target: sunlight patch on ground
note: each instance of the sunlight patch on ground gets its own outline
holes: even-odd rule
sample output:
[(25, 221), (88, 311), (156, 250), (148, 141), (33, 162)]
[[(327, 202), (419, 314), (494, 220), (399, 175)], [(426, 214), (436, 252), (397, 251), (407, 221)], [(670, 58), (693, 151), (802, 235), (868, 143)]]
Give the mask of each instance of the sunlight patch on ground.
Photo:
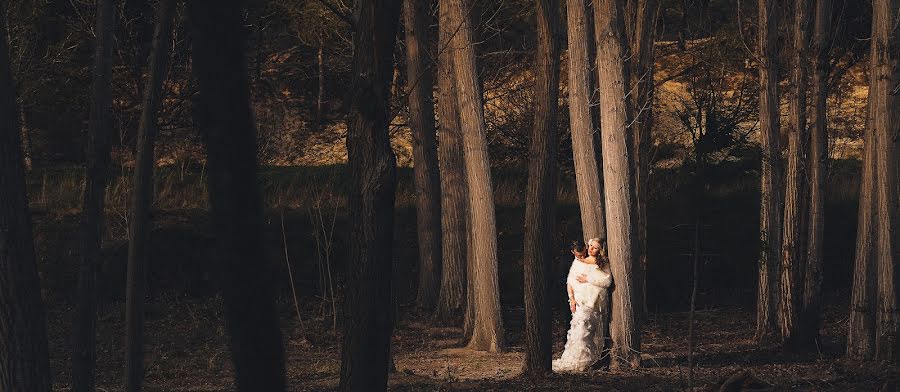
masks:
[(493, 353), (456, 348), (450, 348), (433, 351), (416, 352), (396, 358), (397, 371), (449, 382), (477, 380), (505, 380), (515, 378), (521, 374), (524, 361), (524, 352)]

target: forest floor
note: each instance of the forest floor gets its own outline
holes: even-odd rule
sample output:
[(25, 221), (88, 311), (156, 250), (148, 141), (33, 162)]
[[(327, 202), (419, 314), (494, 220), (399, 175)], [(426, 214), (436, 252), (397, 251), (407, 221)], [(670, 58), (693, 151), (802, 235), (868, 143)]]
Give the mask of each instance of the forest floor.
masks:
[[(525, 312), (520, 308), (505, 308), (504, 315), (508, 351), (498, 354), (464, 350), (460, 329), (433, 327), (421, 321), (426, 317), (406, 309), (395, 330), (393, 342), (396, 371), (390, 375), (390, 390), (403, 391), (502, 390), (553, 391), (621, 390), (663, 391), (688, 389), (687, 313), (651, 314), (642, 334), (642, 369), (598, 370), (578, 375), (549, 375), (543, 378), (522, 377), (523, 351), (522, 320)], [(737, 372), (749, 371), (756, 386), (769, 386), (768, 390), (842, 391), (851, 390), (875, 390), (900, 382), (900, 367), (876, 363), (861, 364), (842, 359), (847, 323), (846, 313), (835, 308), (827, 312), (820, 352), (806, 355), (783, 354), (774, 340), (757, 346), (752, 340), (754, 313), (745, 310), (722, 308), (699, 310), (696, 315), (697, 325), (693, 390), (718, 390), (723, 381)], [(145, 391), (233, 391), (232, 371), (220, 296), (203, 300), (168, 298), (152, 302), (148, 305), (146, 347)], [(333, 332), (332, 317), (321, 309), (321, 303), (306, 303), (302, 310), (303, 322), (298, 322), (292, 303), (281, 303), (289, 391), (323, 391), (337, 389), (340, 368), (340, 337)], [(123, 303), (114, 303), (102, 311), (98, 323), (97, 370), (99, 391), (122, 390), (125, 325)], [(70, 355), (68, 340), (73, 312), (71, 308), (51, 308), (49, 314), (51, 354), (55, 390), (68, 390)], [(565, 339), (566, 323), (561, 316), (554, 319), (554, 355), (559, 356)]]

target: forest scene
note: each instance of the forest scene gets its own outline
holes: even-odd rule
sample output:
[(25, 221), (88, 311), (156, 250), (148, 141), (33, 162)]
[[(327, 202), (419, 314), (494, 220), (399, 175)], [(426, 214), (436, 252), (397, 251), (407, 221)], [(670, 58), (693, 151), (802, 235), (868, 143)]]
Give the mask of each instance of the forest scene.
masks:
[(900, 0), (0, 0), (0, 391), (99, 391), (900, 391), (900, 274), (895, 273), (900, 251)]

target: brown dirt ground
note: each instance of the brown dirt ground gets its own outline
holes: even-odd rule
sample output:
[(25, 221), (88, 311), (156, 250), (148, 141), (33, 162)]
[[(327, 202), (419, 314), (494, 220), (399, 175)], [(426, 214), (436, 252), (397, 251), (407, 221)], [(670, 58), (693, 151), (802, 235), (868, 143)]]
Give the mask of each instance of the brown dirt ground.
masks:
[[(461, 329), (432, 327), (422, 321), (424, 316), (404, 309), (393, 339), (396, 372), (390, 375), (390, 390), (403, 391), (505, 390), (549, 391), (628, 390), (666, 391), (687, 389), (687, 313), (651, 314), (643, 332), (643, 368), (634, 370), (597, 370), (581, 375), (551, 375), (541, 378), (522, 377), (523, 352), (521, 328), (522, 308), (511, 308), (504, 312), (509, 350), (504, 353), (473, 352), (462, 348)], [(823, 342), (819, 353), (804, 355), (784, 355), (773, 340), (758, 346), (751, 341), (754, 318), (752, 312), (735, 309), (705, 309), (697, 313), (697, 346), (695, 350), (694, 390), (713, 390), (732, 373), (746, 370), (776, 390), (839, 391), (852, 390), (878, 390), (887, 382), (900, 381), (900, 367), (877, 363), (858, 364), (841, 359), (847, 322), (842, 309), (830, 309), (826, 317)], [(232, 373), (220, 298), (205, 299), (161, 298), (149, 304), (147, 319), (146, 372), (145, 391), (232, 391)], [(287, 378), (290, 391), (330, 391), (337, 387), (340, 367), (340, 337), (331, 332), (331, 317), (322, 317), (320, 304), (306, 303), (303, 309), (303, 324), (297, 322), (291, 303), (281, 303), (287, 362)], [(124, 306), (116, 302), (102, 311), (98, 323), (98, 392), (121, 390), (123, 375)], [(68, 390), (70, 363), (69, 341), (73, 313), (71, 308), (53, 308), (49, 314), (51, 357), (54, 374), (54, 390)], [(566, 325), (560, 316), (554, 323), (554, 353), (558, 356), (564, 344)]]

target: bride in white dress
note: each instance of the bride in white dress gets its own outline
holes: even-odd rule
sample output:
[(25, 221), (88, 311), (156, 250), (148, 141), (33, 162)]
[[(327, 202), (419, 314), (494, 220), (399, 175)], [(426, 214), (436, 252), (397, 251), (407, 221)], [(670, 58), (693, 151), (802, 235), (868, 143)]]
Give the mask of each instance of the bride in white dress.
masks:
[(553, 360), (551, 369), (555, 372), (582, 372), (588, 370), (592, 364), (600, 358), (602, 346), (603, 330), (601, 326), (602, 315), (607, 303), (608, 291), (612, 283), (605, 251), (599, 239), (591, 239), (586, 253), (591, 256), (586, 257), (583, 243), (579, 241), (573, 245), (572, 253), (575, 257), (570, 268), (566, 283), (572, 317), (564, 351), (559, 359)]

